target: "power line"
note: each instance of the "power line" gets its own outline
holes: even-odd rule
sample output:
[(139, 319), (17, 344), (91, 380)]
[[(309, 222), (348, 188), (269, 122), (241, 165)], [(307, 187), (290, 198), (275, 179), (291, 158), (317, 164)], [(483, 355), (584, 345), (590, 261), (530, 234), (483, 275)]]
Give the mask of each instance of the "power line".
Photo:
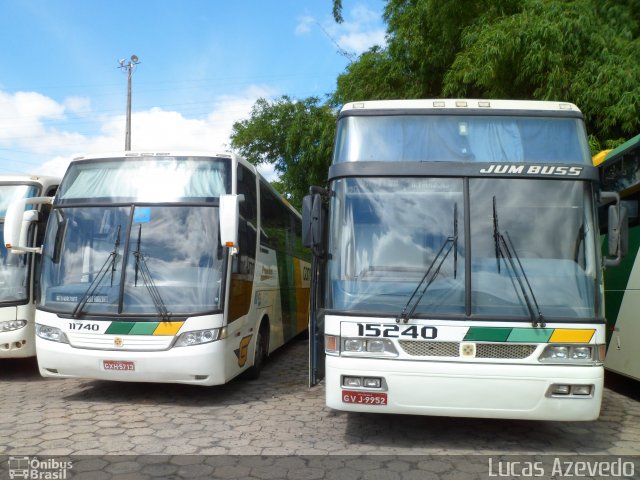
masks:
[(350, 52), (343, 48), (333, 36), (329, 34), (329, 33), (318, 21), (314, 19), (314, 22), (328, 38), (336, 47), (339, 54), (348, 59), (349, 63), (353, 63), (357, 58), (357, 54)]

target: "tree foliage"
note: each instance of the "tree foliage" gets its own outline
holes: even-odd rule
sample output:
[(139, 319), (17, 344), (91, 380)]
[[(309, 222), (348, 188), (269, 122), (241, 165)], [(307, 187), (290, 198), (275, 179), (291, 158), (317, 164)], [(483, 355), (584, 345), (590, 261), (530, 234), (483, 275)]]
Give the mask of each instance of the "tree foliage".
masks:
[(388, 0), (384, 15), (388, 28), (388, 43), (385, 49), (375, 48), (364, 54), (339, 77), (333, 99), (336, 104), (363, 99), (464, 97), (557, 100), (576, 103), (584, 113), (594, 146), (614, 144), (637, 133), (640, 128), (640, 1), (635, 0)]
[(286, 194), (293, 205), (300, 208), (302, 197), (308, 193), (309, 184), (323, 185), (326, 181), (328, 168), (331, 162), (336, 116), (334, 110), (327, 105), (321, 103), (317, 97), (311, 97), (297, 102), (286, 95), (272, 101), (260, 98), (252, 108), (249, 119), (236, 122), (233, 126), (230, 145), (253, 164), (273, 164), (281, 179), (273, 184), (282, 193)]
[[(324, 184), (330, 162), (337, 107), (351, 101), (379, 99), (465, 97), (569, 101), (577, 104), (585, 115), (592, 150), (611, 148), (640, 132), (640, 0), (387, 0), (383, 17), (387, 25), (387, 45), (370, 49), (349, 65), (337, 80), (337, 89), (324, 104), (316, 97), (297, 101), (285, 96), (273, 102), (261, 100), (256, 103), (249, 119), (235, 124), (231, 144), (254, 163), (272, 162), (281, 177), (279, 188), (291, 195), (293, 203), (298, 205), (310, 184)], [(338, 23), (342, 22), (342, 0), (333, 0), (333, 16)]]
[(445, 76), (442, 93), (446, 96), (480, 96), (492, 98), (510, 98), (570, 101), (577, 104), (585, 114), (588, 128), (593, 136), (603, 142), (634, 135), (640, 130), (640, 43), (638, 38), (639, 18), (633, 16), (633, 8), (623, 2), (604, 2), (595, 0), (553, 1), (537, 1), (523, 2), (522, 10), (515, 14), (498, 18), (491, 22), (478, 22), (466, 28), (461, 37), (461, 48)]

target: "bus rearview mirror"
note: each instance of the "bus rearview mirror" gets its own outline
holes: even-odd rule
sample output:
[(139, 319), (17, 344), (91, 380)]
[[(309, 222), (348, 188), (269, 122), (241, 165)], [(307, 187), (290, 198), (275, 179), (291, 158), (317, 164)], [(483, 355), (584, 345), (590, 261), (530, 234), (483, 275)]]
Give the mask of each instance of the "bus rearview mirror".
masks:
[(622, 257), (626, 255), (628, 251), (628, 220), (627, 211), (624, 206), (610, 205), (608, 211), (608, 252), (609, 256), (615, 257), (619, 256)]
[(312, 248), (321, 246), (322, 242), (322, 230), (323, 218), (322, 199), (320, 194), (311, 194), (313, 195), (308, 195), (303, 198), (302, 220), (302, 242), (305, 247), (310, 247)]
[(32, 223), (37, 221), (39, 217), (38, 210), (25, 210), (27, 205), (32, 205), (51, 204), (54, 197), (34, 197), (32, 198), (15, 200), (9, 206), (5, 217), (4, 234), (4, 242), (7, 249), (14, 254), (23, 254), (32, 252), (37, 253), (41, 253), (41, 246), (33, 247), (28, 247), (27, 242), (29, 229)]
[(238, 249), (238, 236), (239, 202), (241, 196), (229, 194), (220, 196), (219, 211), (220, 238), (222, 246)]

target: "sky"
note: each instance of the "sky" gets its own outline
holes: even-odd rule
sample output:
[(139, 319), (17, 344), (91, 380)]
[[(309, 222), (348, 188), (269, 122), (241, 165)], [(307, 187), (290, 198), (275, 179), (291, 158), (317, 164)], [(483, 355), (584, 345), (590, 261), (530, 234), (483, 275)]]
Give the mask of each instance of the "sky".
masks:
[[(314, 95), (323, 98), (335, 90), (337, 76), (346, 70), (350, 58), (385, 42), (385, 26), (382, 19), (383, 0), (343, 0), (343, 24), (334, 23), (330, 0), (0, 0), (0, 175), (31, 174), (62, 176), (71, 159), (88, 153), (124, 151), (127, 92), (127, 73), (119, 68), (119, 60), (136, 55), (140, 62), (133, 70), (131, 150), (164, 151), (189, 150), (220, 152), (229, 151), (229, 138), (233, 123), (247, 118), (257, 98), (275, 99), (285, 94), (298, 100)], [(263, 165), (262, 173), (273, 180), (273, 170)]]

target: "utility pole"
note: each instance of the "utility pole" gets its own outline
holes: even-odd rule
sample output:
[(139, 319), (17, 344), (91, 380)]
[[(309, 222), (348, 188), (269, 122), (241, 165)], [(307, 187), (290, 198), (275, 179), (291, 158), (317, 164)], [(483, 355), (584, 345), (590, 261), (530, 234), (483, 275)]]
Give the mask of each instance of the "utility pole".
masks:
[(140, 63), (139, 59), (136, 55), (132, 55), (129, 61), (122, 59), (119, 60), (120, 68), (127, 73), (128, 80), (127, 99), (126, 125), (125, 136), (125, 151), (131, 150), (131, 94), (132, 74), (135, 67)]

